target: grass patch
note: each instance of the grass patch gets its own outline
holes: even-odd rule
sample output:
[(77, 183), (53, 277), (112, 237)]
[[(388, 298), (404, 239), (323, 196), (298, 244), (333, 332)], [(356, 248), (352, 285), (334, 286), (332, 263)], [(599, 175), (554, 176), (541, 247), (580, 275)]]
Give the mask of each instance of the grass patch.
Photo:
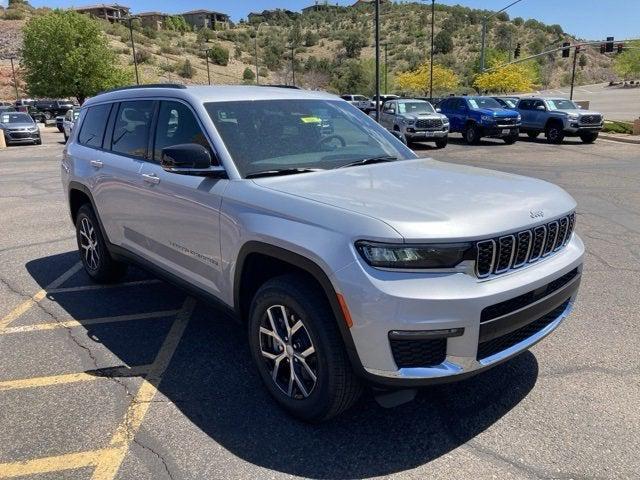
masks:
[(632, 134), (633, 130), (632, 123), (628, 122), (615, 121), (605, 120), (603, 131), (605, 133), (613, 133)]

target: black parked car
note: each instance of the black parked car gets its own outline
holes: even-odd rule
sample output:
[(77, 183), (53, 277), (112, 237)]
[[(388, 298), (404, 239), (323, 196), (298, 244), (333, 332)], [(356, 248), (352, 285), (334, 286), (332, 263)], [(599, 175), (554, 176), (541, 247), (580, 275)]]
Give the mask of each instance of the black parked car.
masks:
[(64, 100), (39, 100), (35, 102), (34, 106), (43, 113), (46, 120), (52, 119), (59, 115), (63, 115), (70, 109), (74, 106), (72, 101)]

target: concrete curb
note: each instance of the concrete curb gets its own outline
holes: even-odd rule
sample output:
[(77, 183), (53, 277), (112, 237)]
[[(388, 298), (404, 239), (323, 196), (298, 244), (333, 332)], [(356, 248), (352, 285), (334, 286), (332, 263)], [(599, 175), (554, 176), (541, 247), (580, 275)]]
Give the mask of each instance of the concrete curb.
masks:
[(599, 137), (598, 138), (622, 143), (635, 144), (636, 144), (640, 145), (640, 137), (636, 138), (629, 138), (610, 135), (600, 133)]

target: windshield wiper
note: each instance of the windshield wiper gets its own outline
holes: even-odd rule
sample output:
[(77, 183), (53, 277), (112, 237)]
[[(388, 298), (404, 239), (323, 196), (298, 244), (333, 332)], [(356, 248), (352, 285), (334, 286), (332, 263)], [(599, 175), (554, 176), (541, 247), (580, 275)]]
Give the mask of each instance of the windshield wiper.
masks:
[(372, 164), (385, 162), (389, 162), (396, 161), (398, 157), (392, 156), (380, 156), (378, 157), (374, 157), (362, 159), (345, 164), (335, 168), (346, 168), (356, 166)]
[(260, 171), (251, 173), (245, 176), (248, 178), (254, 178), (274, 176), (287, 175), (291, 175), (301, 173), (305, 173), (323, 171), (323, 169), (301, 168), (285, 168), (283, 169), (277, 169)]

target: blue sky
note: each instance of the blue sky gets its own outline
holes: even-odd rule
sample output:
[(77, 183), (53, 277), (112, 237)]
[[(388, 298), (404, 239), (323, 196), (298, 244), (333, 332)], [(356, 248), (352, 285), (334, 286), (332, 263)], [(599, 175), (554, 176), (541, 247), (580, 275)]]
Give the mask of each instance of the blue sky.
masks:
[[(523, 0), (507, 11), (512, 17), (519, 16), (526, 18), (535, 18), (549, 24), (560, 23), (566, 31), (583, 38), (598, 39), (611, 35), (617, 38), (640, 38), (640, 0)], [(172, 13), (198, 8), (207, 8), (227, 13), (236, 21), (244, 17), (251, 11), (260, 11), (264, 9), (283, 8), (298, 10), (306, 6), (313, 4), (315, 0), (230, 0), (226, 1), (212, 0), (184, 0), (180, 2), (173, 0), (119, 0), (123, 4), (131, 6), (134, 12), (150, 10), (160, 10)], [(437, 0), (437, 3), (452, 4), (459, 4), (470, 7), (497, 10), (509, 4), (512, 0)], [(99, 3), (98, 0), (30, 0), (33, 6), (65, 7), (83, 5), (89, 3)], [(342, 5), (352, 4), (354, 0), (337, 0)]]

